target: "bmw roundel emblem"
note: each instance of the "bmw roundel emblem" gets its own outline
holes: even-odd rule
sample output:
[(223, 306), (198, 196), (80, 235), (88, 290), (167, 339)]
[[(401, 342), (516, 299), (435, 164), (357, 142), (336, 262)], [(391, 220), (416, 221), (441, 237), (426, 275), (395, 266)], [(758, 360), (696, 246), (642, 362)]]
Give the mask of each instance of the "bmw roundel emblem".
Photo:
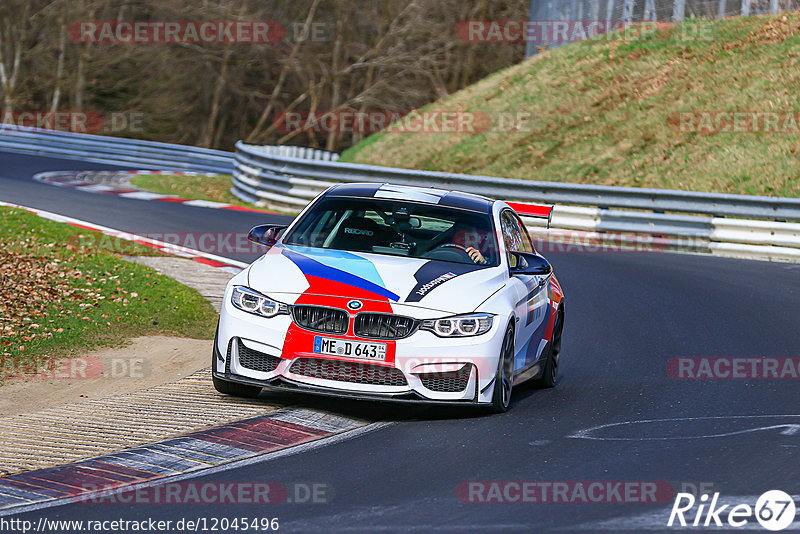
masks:
[(352, 300), (347, 303), (347, 307), (351, 310), (358, 310), (362, 308), (363, 304), (361, 301), (357, 300)]

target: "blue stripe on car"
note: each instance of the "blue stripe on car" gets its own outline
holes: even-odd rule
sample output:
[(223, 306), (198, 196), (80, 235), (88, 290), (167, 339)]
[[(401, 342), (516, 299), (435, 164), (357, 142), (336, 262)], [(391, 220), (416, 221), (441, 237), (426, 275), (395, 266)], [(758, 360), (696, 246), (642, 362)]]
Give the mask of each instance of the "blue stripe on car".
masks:
[(345, 271), (360, 277), (381, 287), (386, 288), (386, 286), (374, 264), (369, 260), (350, 252), (346, 251), (327, 249), (323, 251), (308, 247), (296, 246), (292, 246), (291, 250), (310, 258), (326, 266), (331, 268)]
[[(326, 265), (318, 260), (300, 253), (296, 252), (288, 247), (284, 247), (281, 252), (296, 265), (304, 275), (313, 276), (353, 286), (379, 295), (387, 298), (393, 301), (399, 301), (399, 296), (383, 287), (371, 281), (344, 270)], [(346, 267), (360, 264), (358, 262), (354, 262)]]

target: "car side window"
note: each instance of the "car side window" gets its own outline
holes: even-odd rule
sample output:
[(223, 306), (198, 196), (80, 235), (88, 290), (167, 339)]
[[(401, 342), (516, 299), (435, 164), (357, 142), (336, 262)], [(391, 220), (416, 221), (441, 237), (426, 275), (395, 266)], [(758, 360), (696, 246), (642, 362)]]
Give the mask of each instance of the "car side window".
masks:
[(520, 229), (519, 224), (511, 211), (506, 210), (501, 215), (501, 229), (505, 245), (508, 252), (524, 252), (523, 238)]
[[(536, 253), (529, 234), (526, 228), (517, 215), (509, 210), (507, 210), (501, 213), (501, 229), (506, 247), (508, 252)], [(514, 257), (509, 255), (509, 263), (512, 267), (516, 267), (516, 261)]]
[(519, 228), (520, 234), (522, 238), (521, 245), (521, 252), (530, 253), (534, 253), (535, 251), (534, 247), (531, 240), (530, 235), (527, 229), (524, 225), (521, 220), (518, 216), (514, 214), (513, 217), (517, 224)]
[(512, 252), (518, 252), (522, 243), (522, 236), (511, 212), (507, 210), (501, 213), (500, 222), (502, 234), (506, 249), (509, 265), (511, 268), (516, 267), (517, 263), (516, 258), (509, 253)]

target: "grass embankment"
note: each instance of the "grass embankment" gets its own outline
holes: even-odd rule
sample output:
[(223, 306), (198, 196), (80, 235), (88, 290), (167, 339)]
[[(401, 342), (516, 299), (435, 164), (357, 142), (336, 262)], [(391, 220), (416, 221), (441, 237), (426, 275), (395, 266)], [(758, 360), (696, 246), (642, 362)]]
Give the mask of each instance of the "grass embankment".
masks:
[[(682, 26), (664, 27), (641, 40), (603, 39), (575, 43), (537, 55), (521, 64), (499, 72), (424, 109), (487, 113), (495, 124), (485, 133), (378, 133), (345, 152), (341, 161), (527, 179), (778, 196), (800, 197), (800, 14), (689, 22)], [(777, 131), (719, 133), (717, 128), (736, 127), (729, 118), (717, 112), (756, 112), (762, 130), (767, 113), (778, 113)], [(521, 118), (517, 128), (500, 128), (497, 121)], [(754, 121), (746, 114), (738, 129), (752, 130)], [(693, 119), (681, 126), (679, 112), (688, 112)], [(710, 130), (702, 118), (714, 120)]]
[(152, 254), (152, 249), (124, 241), (113, 240), (113, 251), (103, 250), (112, 241), (101, 234), (44, 219), (19, 209), (0, 208), (0, 302), (0, 381), (20, 370), (20, 362), (35, 362), (74, 355), (81, 351), (98, 347), (119, 345), (134, 336), (163, 334), (208, 340), (213, 337), (216, 315), (210, 303), (197, 292), (149, 268), (123, 260), (120, 254)]
[(243, 202), (229, 192), (232, 186), (232, 175), (212, 175), (154, 174), (152, 175), (137, 175), (130, 180), (133, 185), (142, 189), (156, 193), (170, 195), (181, 198), (207, 200), (249, 207), (254, 207), (249, 203)]

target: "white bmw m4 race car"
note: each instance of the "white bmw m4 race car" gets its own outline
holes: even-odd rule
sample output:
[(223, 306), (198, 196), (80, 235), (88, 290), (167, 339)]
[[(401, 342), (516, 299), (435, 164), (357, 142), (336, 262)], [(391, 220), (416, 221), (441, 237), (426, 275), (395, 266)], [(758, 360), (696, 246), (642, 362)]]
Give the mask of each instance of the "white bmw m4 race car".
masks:
[(267, 252), (231, 280), (225, 293), (213, 354), (213, 383), (218, 392), (253, 398), (264, 388), (356, 398), (487, 406), (500, 413), (508, 409), (513, 386), (530, 379), (543, 388), (556, 385), (564, 317), (564, 295), (548, 261), (535, 251), (526, 228), (516, 212), (507, 203), (460, 192), (381, 184), (342, 184), (321, 193), (289, 226), (259, 226), (252, 229), (249, 238), (268, 247)]

